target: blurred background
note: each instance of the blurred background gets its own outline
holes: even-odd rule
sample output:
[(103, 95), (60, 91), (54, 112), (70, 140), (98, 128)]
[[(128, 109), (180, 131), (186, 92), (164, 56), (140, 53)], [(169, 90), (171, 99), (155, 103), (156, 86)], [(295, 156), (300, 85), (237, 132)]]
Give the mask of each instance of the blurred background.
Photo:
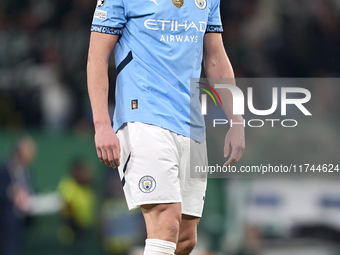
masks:
[[(0, 160), (0, 254), (12, 255), (19, 254), (35, 255), (46, 254), (142, 254), (145, 237), (144, 223), (139, 211), (128, 212), (117, 173), (101, 164), (97, 158), (93, 138), (92, 116), (86, 88), (86, 63), (91, 21), (96, 4), (95, 0), (0, 0)], [(313, 180), (304, 178), (289, 180), (228, 179), (210, 179), (204, 215), (199, 226), (199, 242), (193, 254), (325, 255), (340, 255), (340, 180)], [(224, 29), (223, 37), (226, 49), (235, 71), (236, 77), (242, 78), (257, 77), (340, 77), (340, 0), (221, 0), (221, 12)], [(328, 161), (322, 156), (331, 154), (333, 158), (339, 158), (338, 145), (340, 141), (339, 132), (339, 85), (323, 86), (312, 87), (312, 114), (317, 113), (318, 119), (304, 124), (300, 129), (288, 134), (282, 129), (247, 130), (247, 150), (241, 164), (256, 164), (266, 159), (283, 155), (291, 161), (308, 159), (312, 155)], [(258, 109), (267, 109), (271, 101), (271, 94), (260, 88), (256, 91)], [(115, 64), (112, 57), (110, 64), (110, 113), (114, 108)], [(322, 151), (316, 149), (321, 143)], [(209, 137), (213, 141), (221, 138)]]

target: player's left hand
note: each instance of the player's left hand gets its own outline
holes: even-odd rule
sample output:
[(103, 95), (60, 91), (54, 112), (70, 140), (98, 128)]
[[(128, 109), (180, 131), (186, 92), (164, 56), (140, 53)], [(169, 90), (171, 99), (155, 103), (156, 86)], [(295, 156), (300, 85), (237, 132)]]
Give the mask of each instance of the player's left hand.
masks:
[(225, 166), (233, 165), (234, 164), (239, 161), (242, 155), (245, 148), (245, 137), (244, 128), (242, 125), (239, 125), (231, 127), (226, 135), (225, 140), (224, 153), (224, 157), (227, 158), (231, 151), (231, 154), (229, 158), (224, 165)]

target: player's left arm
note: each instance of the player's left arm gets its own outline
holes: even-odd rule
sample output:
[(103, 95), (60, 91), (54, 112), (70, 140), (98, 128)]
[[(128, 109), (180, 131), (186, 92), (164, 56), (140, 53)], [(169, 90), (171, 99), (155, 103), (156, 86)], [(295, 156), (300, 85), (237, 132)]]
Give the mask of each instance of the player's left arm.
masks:
[[(234, 82), (234, 74), (233, 69), (225, 50), (221, 34), (219, 33), (206, 33), (204, 37), (204, 65), (206, 76), (209, 78), (213, 78), (212, 81), (216, 78), (229, 78)], [(226, 161), (225, 166), (234, 164), (239, 161), (245, 148), (245, 141), (244, 126), (242, 125), (233, 125), (229, 130), (225, 137), (224, 156), (226, 158), (231, 154), (228, 160)], [(230, 122), (231, 121), (243, 123), (244, 120), (242, 116), (233, 114), (233, 98), (231, 92), (227, 89), (216, 89), (222, 100), (222, 108)]]

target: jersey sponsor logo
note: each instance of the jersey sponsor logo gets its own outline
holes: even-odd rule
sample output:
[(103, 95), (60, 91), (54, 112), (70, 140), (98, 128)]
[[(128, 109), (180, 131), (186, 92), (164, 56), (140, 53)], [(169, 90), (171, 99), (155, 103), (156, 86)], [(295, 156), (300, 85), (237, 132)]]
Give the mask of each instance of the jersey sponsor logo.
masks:
[(97, 6), (98, 8), (102, 7), (105, 3), (106, 0), (98, 0), (97, 2)]
[(172, 0), (172, 2), (178, 9), (182, 7), (184, 3), (184, 0)]
[(181, 42), (188, 43), (197, 43), (198, 41), (198, 36), (192, 36), (174, 35), (161, 35), (160, 41), (170, 42), (174, 42), (183, 43)]
[(202, 10), (206, 8), (207, 4), (206, 0), (194, 0), (197, 7)]
[(107, 12), (105, 11), (100, 10), (96, 10), (94, 16), (94, 18), (103, 19), (101, 20), (106, 20), (107, 16)]
[(194, 29), (198, 32), (200, 32), (205, 33), (206, 31), (207, 23), (203, 21), (198, 21), (200, 22), (196, 23), (192, 21), (186, 21), (183, 23), (179, 23), (179, 21), (175, 20), (162, 20), (149, 19), (145, 20), (144, 25), (147, 29), (158, 31), (156, 30), (167, 31), (180, 31), (182, 30), (187, 31), (190, 29)]
[(139, 182), (139, 187), (142, 192), (147, 193), (151, 193), (156, 187), (156, 183), (155, 179), (151, 176), (145, 176), (141, 178)]
[[(144, 23), (145, 28), (150, 30), (170, 32), (179, 32), (195, 31), (201, 33), (206, 33), (207, 23), (203, 21), (196, 22), (192, 21), (185, 21), (183, 24), (176, 20), (162, 20), (150, 19), (146, 19)], [(162, 34), (159, 40), (165, 42), (184, 43), (198, 43), (198, 35), (179, 35)]]

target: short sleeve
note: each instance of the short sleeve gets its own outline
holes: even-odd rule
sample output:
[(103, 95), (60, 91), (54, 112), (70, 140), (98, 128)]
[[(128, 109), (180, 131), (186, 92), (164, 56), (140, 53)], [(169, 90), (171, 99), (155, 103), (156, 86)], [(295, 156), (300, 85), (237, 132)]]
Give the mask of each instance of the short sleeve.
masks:
[(102, 33), (111, 34), (121, 35), (123, 31), (124, 26), (126, 22), (126, 18), (124, 5), (123, 0), (98, 0), (96, 9), (94, 15), (91, 30), (91, 32), (98, 32)]
[(221, 19), (220, 10), (220, 0), (211, 0), (212, 4), (209, 15), (208, 22), (207, 26), (206, 33), (222, 33), (223, 31)]

